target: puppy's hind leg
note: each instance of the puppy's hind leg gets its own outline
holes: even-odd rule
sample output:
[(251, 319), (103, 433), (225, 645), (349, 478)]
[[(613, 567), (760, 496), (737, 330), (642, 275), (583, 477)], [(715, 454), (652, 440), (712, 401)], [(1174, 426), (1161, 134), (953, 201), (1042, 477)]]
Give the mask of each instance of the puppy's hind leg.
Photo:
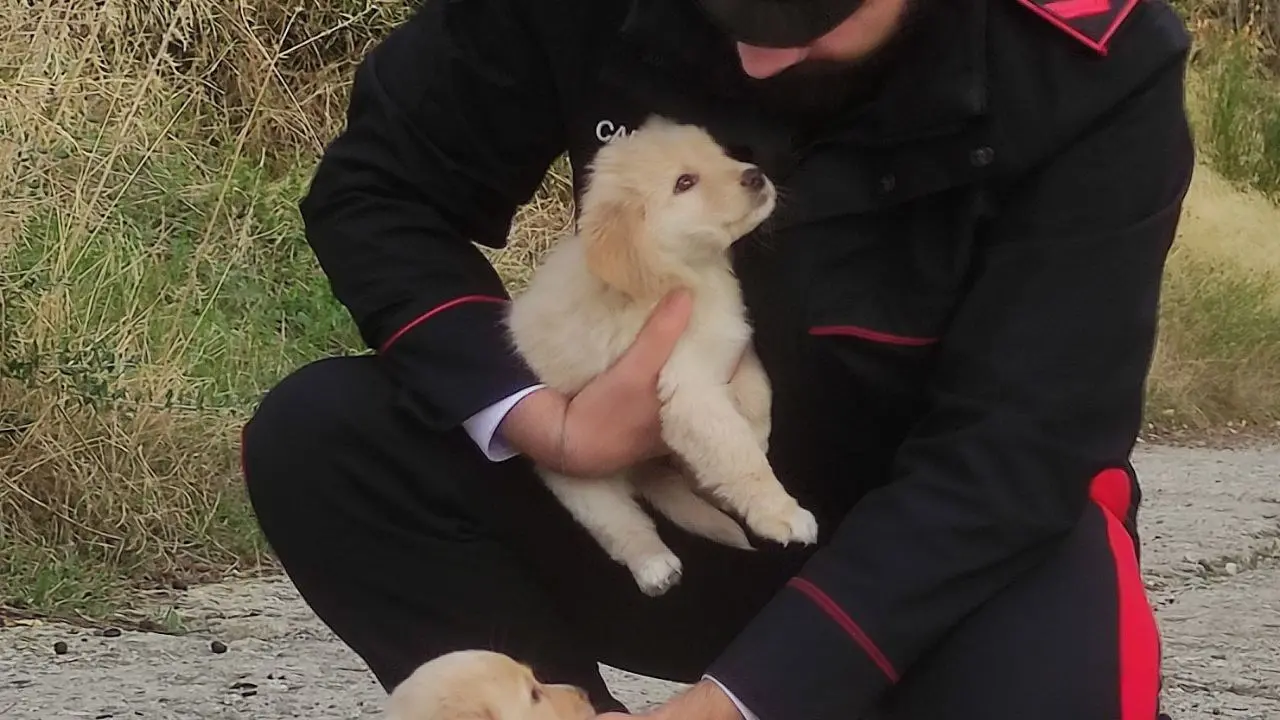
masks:
[(682, 563), (660, 538), (652, 519), (632, 496), (632, 487), (625, 477), (590, 479), (571, 478), (540, 469), (539, 474), (549, 489), (580, 525), (582, 525), (612, 559), (628, 568), (641, 591), (650, 596), (662, 595), (678, 582), (682, 574)]
[(641, 496), (660, 513), (685, 530), (715, 542), (744, 550), (754, 550), (746, 534), (736, 521), (696, 493), (690, 485), (690, 479), (685, 477), (677, 468), (654, 463), (635, 475), (634, 481)]
[(774, 474), (755, 431), (737, 408), (724, 384), (671, 382), (673, 388), (662, 407), (662, 433), (667, 445), (688, 464), (701, 487), (708, 490), (742, 518), (750, 529), (762, 537), (784, 545), (793, 542), (813, 544), (818, 538), (817, 522), (811, 512), (799, 506)]

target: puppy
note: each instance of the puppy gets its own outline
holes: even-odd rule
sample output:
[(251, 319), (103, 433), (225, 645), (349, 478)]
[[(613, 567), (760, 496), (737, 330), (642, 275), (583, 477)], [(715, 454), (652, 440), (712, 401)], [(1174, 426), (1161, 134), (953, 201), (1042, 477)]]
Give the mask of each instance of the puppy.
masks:
[(637, 465), (616, 477), (572, 478), (538, 467), (548, 488), (615, 561), (627, 566), (643, 593), (662, 595), (681, 579), (682, 563), (661, 539), (637, 499), (643, 499), (679, 526), (714, 541), (744, 549), (752, 549), (740, 525), (695, 491), (695, 486), (742, 519), (759, 536), (782, 544), (817, 541), (817, 521), (781, 486), (766, 458), (770, 425), (771, 386), (750, 342), (751, 330), (727, 250), (772, 214), (777, 199), (773, 183), (756, 167), (730, 158), (704, 129), (654, 116), (630, 134), (616, 138), (599, 150), (588, 170), (577, 232), (558, 242), (508, 309), (507, 324), (515, 348), (545, 384), (571, 396), (607, 368), (630, 346), (660, 298), (679, 286), (693, 291), (694, 305), (690, 323), (659, 376), (662, 437), (675, 456)]
[(568, 685), (549, 685), (539, 682), (529, 667), (503, 654), (484, 650), (463, 650), (448, 653), (423, 663), (390, 694), (384, 719), (389, 720), (593, 720), (597, 715), (582, 689)]

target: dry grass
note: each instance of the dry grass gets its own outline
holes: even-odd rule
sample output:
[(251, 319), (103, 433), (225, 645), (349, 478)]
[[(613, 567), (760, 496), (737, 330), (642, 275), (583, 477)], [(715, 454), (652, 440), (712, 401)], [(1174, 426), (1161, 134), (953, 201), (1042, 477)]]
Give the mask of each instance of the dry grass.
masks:
[[(128, 585), (184, 583), (254, 570), (269, 560), (240, 487), (235, 446), (239, 426), (259, 394), (289, 369), (319, 355), (362, 350), (348, 318), (332, 299), (302, 239), (295, 209), (323, 140), (338, 129), (349, 66), (403, 11), (401, 3), (369, 2), (342, 9), (284, 13), (269, 3), (107, 3), (98, 7), (50, 1), (32, 8), (23, 0), (0, 1), (0, 222), (0, 603), (54, 611), (98, 612), (118, 605)], [(562, 165), (553, 171), (536, 200), (522, 209), (512, 248), (489, 255), (515, 286), (521, 283), (531, 259), (567, 222), (568, 177)]]
[[(241, 490), (236, 453), (237, 430), (261, 392), (292, 368), (321, 355), (362, 350), (350, 321), (334, 300), (302, 238), (296, 208), (319, 150), (339, 126), (351, 64), (406, 12), (401, 0), (337, 0), (321, 7), (243, 1), (113, 0), (92, 4), (47, 0), (0, 0), (0, 505), (0, 604), (20, 604), (45, 612), (109, 612), (127, 601), (130, 586), (203, 580), (257, 570), (270, 562)], [(1190, 425), (1275, 418), (1280, 399), (1275, 279), (1264, 274), (1277, 225), (1262, 200), (1247, 200), (1203, 172), (1197, 183), (1170, 276), (1161, 348), (1152, 387), (1155, 420)], [(522, 284), (534, 260), (566, 226), (570, 213), (568, 167), (555, 166), (534, 201), (520, 210), (509, 249), (488, 254), (514, 290)]]
[(1268, 50), (1269, 44), (1253, 27), (1234, 33), (1226, 33), (1220, 25), (1203, 23), (1199, 35), (1201, 41), (1194, 60), (1195, 73), (1189, 78), (1188, 91), (1193, 118), (1199, 130), (1200, 150), (1216, 170), (1235, 183), (1263, 191), (1276, 201), (1280, 201), (1280, 79), (1265, 67), (1275, 56)]
[(1160, 339), (1151, 375), (1148, 414), (1158, 430), (1207, 429), (1256, 426), (1280, 427), (1280, 408), (1280, 208), (1259, 193), (1243, 191), (1210, 168), (1201, 166), (1194, 177), (1165, 279)]
[(1156, 431), (1260, 430), (1274, 433), (1280, 426), (1280, 253), (1280, 88), (1280, 80), (1267, 68), (1277, 66), (1280, 25), (1280, 0), (1204, 0), (1192, 3), (1187, 14), (1198, 41), (1188, 85), (1188, 102), (1202, 163), (1192, 186), (1166, 277), (1160, 342), (1151, 376), (1148, 414)]

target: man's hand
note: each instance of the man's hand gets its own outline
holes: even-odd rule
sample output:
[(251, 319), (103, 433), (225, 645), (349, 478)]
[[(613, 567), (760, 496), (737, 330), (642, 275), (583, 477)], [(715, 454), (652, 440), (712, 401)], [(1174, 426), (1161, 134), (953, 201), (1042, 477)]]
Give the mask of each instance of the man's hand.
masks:
[(660, 372), (688, 324), (692, 310), (692, 299), (687, 291), (677, 290), (658, 304), (628, 351), (611, 367), (570, 399), (547, 387), (524, 397), (507, 415), (497, 429), (509, 444), (538, 464), (577, 477), (600, 477), (610, 475), (640, 460), (661, 456), (669, 452), (662, 440), (657, 385)]
[[(714, 682), (704, 680), (696, 683), (693, 687), (664, 704), (646, 712), (641, 716), (655, 720), (743, 720), (743, 716), (724, 692)], [(597, 720), (625, 720), (634, 716), (621, 713), (606, 713), (598, 716)]]

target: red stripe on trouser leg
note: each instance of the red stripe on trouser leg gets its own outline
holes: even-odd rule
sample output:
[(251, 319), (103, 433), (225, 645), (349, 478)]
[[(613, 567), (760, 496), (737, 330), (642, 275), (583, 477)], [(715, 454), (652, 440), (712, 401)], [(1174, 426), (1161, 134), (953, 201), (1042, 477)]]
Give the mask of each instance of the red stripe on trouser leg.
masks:
[(1159, 691), (1160, 639), (1154, 613), (1148, 600), (1132, 539), (1126, 530), (1121, 519), (1127, 516), (1132, 498), (1131, 479), (1125, 470), (1109, 469), (1098, 474), (1091, 483), (1090, 496), (1103, 512), (1107, 527), (1108, 541), (1115, 563), (1118, 598), (1119, 677), (1120, 720), (1150, 720), (1156, 717)]

